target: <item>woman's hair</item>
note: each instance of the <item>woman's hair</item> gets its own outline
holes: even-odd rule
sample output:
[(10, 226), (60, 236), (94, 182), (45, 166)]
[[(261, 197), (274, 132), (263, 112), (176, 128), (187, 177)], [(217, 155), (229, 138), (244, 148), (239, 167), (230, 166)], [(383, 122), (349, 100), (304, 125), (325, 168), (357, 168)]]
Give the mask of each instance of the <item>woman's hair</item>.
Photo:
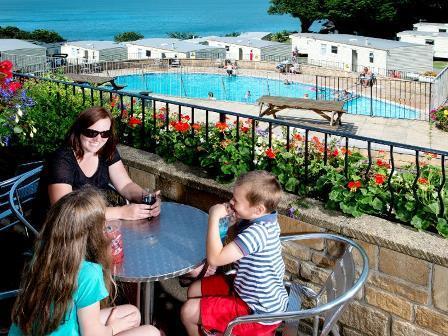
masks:
[(260, 170), (256, 171), (251, 171), (238, 177), (235, 183), (235, 187), (245, 186), (247, 191), (246, 197), (251, 207), (259, 204), (263, 204), (268, 212), (272, 212), (277, 208), (282, 196), (282, 189), (280, 184), (275, 175), (265, 171)]
[(103, 270), (104, 282), (110, 294), (114, 286), (111, 273), (110, 239), (104, 235), (106, 202), (101, 193), (91, 187), (87, 187), (71, 192), (63, 197), (50, 209), (47, 218), (35, 244), (35, 254), (33, 259), (25, 270), (22, 280), (21, 291), (15, 303), (12, 314), (12, 319), (25, 335), (46, 335), (56, 330), (63, 321), (66, 314), (72, 307), (73, 294), (77, 288), (78, 276), (82, 260), (86, 260), (100, 264)]
[(109, 160), (113, 157), (116, 148), (117, 138), (115, 131), (115, 121), (110, 111), (103, 107), (91, 107), (81, 112), (68, 132), (67, 143), (74, 151), (77, 159), (83, 159), (84, 151), (82, 148), (80, 138), (82, 130), (91, 126), (99, 120), (107, 118), (111, 121), (111, 129), (112, 133), (103, 147), (102, 147), (97, 154)]

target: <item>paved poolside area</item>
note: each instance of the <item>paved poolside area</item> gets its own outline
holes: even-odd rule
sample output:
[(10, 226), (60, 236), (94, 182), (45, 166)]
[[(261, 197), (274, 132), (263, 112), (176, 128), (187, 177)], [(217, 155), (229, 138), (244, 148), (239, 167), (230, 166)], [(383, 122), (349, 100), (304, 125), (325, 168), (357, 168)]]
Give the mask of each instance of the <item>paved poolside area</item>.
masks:
[[(286, 109), (278, 113), (278, 117), (286, 121), (342, 131), (362, 136), (391, 141), (409, 145), (412, 145), (448, 151), (448, 134), (439, 130), (426, 121), (373, 117), (348, 114), (343, 115), (342, 121), (342, 125), (337, 127), (330, 127), (327, 121), (323, 119), (311, 111), (291, 109)], [(259, 105), (234, 102), (187, 98), (171, 97), (164, 97), (171, 100), (208, 107), (258, 116), (259, 110)], [(199, 111), (195, 115), (196, 121), (202, 121)], [(183, 113), (187, 113), (190, 109), (183, 108)]]

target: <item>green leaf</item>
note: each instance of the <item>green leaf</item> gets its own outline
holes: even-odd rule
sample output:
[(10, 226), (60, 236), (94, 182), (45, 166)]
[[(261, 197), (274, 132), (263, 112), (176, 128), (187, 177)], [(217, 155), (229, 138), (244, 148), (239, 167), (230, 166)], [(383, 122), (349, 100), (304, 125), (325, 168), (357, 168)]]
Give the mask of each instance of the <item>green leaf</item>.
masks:
[(372, 206), (374, 209), (379, 211), (383, 209), (383, 202), (378, 198), (376, 197), (373, 199)]
[(298, 180), (295, 178), (294, 177), (290, 177), (285, 185), (285, 188), (287, 191), (294, 192), (297, 184), (298, 184)]
[(438, 218), (437, 227), (438, 233), (443, 236), (443, 237), (448, 238), (448, 223), (446, 219), (442, 218)]
[(14, 132), (14, 133), (18, 134), (23, 132), (23, 129), (19, 126), (15, 126), (13, 130)]
[(429, 222), (423, 219), (417, 215), (416, 215), (412, 218), (411, 223), (412, 225), (419, 230), (424, 230), (428, 228), (430, 224)]

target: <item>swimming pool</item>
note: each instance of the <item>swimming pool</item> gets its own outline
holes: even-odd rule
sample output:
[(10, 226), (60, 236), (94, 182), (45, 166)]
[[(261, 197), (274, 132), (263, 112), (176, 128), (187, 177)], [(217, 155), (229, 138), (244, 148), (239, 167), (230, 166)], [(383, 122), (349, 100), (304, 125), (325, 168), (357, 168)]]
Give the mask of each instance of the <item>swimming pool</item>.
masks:
[[(292, 82), (286, 86), (283, 81), (258, 77), (240, 76), (230, 76), (216, 74), (188, 73), (146, 73), (148, 74), (117, 76), (116, 84), (126, 85), (126, 91), (136, 92), (147, 91), (158, 94), (183, 97), (198, 98), (209, 98), (209, 94), (213, 93), (213, 99), (250, 103), (254, 103), (260, 96), (265, 95), (282, 96), (302, 98), (306, 95), (311, 99), (334, 99), (334, 90), (321, 87), (317, 89), (311, 85)], [(364, 96), (360, 96), (345, 103), (344, 107), (349, 113), (394, 118), (416, 119), (420, 113), (416, 110), (388, 101), (371, 98)]]

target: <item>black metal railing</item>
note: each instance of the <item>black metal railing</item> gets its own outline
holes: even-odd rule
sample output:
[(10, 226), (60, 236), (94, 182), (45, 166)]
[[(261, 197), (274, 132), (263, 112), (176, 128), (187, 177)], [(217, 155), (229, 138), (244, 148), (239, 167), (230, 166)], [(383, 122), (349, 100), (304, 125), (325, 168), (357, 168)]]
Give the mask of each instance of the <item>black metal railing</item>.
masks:
[[(162, 153), (168, 160), (185, 159), (188, 164), (202, 164), (213, 175), (231, 179), (241, 171), (253, 169), (267, 169), (276, 173), (286, 190), (300, 194), (319, 198), (347, 213), (357, 216), (363, 212), (411, 224), (419, 229), (428, 229), (448, 236), (448, 187), (446, 183), (446, 167), (447, 151), (370, 138), (345, 132), (274, 119), (270, 119), (140, 94), (112, 90), (28, 75), (14, 74), (18, 79), (51, 82), (64, 89), (66, 94), (81, 95), (86, 106), (102, 105), (113, 109), (119, 121), (119, 131), (122, 142), (151, 152)], [(172, 140), (184, 142), (180, 152), (176, 152)], [(199, 163), (204, 151), (210, 156)], [(363, 194), (373, 191), (372, 195), (364, 198)], [(133, 117), (137, 118), (135, 124), (130, 123)], [(212, 157), (220, 152), (223, 157)]]

